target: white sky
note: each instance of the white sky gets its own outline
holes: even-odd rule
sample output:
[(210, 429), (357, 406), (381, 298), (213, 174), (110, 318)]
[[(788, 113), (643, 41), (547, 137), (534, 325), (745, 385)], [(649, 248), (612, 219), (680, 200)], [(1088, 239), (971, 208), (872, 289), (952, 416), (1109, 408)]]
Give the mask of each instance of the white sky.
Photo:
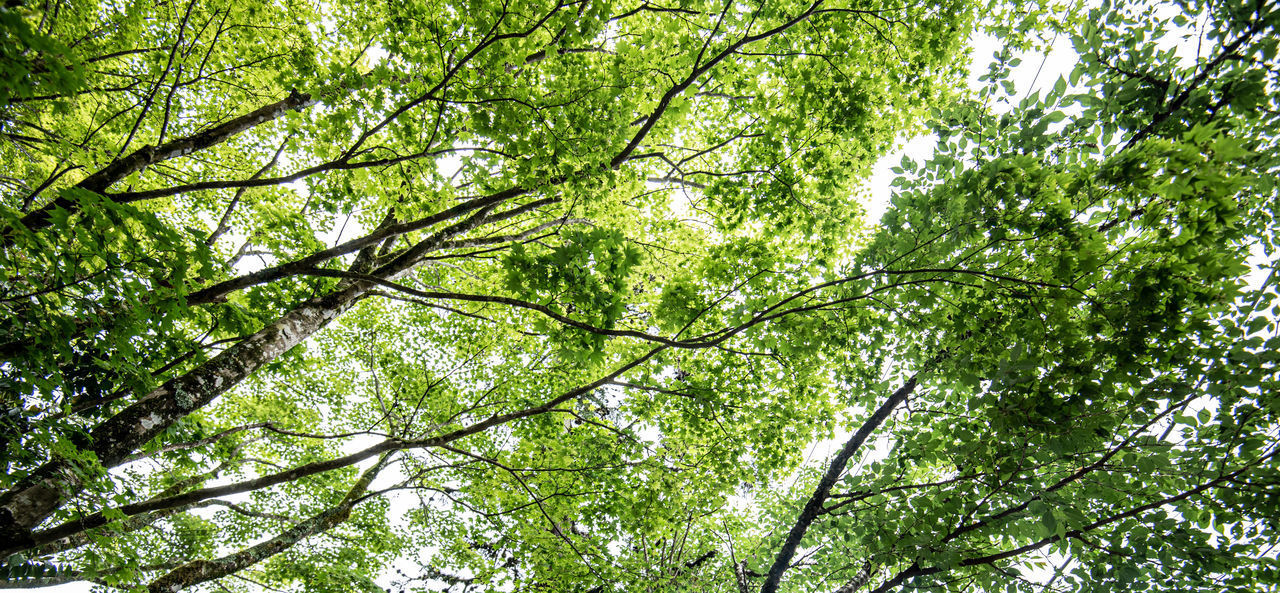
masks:
[[(1076, 65), (1076, 57), (1069, 40), (1064, 35), (1054, 40), (1052, 51), (1048, 55), (1026, 52), (1014, 55), (1023, 60), (1019, 66), (1012, 69), (1011, 78), (1020, 94), (1051, 88), (1059, 76), (1066, 77)], [(898, 143), (899, 148), (879, 160), (874, 167), (872, 176), (863, 187), (869, 191), (871, 201), (865, 205), (868, 221), (878, 221), (887, 208), (891, 193), (890, 185), (895, 176), (889, 169), (898, 165), (904, 155), (920, 163), (931, 156), (937, 136), (925, 135), (912, 138), (901, 138)], [(983, 83), (978, 82), (978, 76), (985, 73), (989, 64), (1002, 47), (996, 38), (983, 34), (976, 34), (971, 53), (968, 82), (971, 89), (977, 90)]]

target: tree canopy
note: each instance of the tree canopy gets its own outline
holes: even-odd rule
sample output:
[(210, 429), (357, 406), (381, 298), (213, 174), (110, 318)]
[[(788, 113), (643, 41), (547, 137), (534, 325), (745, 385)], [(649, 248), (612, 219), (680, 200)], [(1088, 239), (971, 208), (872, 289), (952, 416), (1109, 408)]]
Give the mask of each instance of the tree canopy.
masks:
[[(37, 587), (75, 581), (137, 591), (754, 591), (1255, 591), (1280, 589), (1280, 412), (1275, 265), (1280, 7), (1259, 0), (1107, 1), (1095, 6), (932, 0), (764, 0), (752, 3), (562, 0), (194, 2), (58, 0), (0, 7), (0, 275), (0, 492), (0, 587)], [(888, 212), (869, 221), (860, 184), (897, 139), (924, 130), (938, 139), (930, 158), (902, 160)], [(1014, 49), (1040, 46), (1069, 37), (1080, 63), (1042, 93), (1013, 87)], [(968, 43), (977, 31), (1006, 42), (976, 91), (965, 88)]]

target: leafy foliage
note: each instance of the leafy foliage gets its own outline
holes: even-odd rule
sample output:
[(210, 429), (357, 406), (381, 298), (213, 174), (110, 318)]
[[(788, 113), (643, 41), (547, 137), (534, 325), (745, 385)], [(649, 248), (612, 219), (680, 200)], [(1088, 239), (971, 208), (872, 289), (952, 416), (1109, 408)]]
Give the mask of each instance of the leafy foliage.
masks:
[[(611, 1), (414, 3), (76, 3), (0, 9), (6, 39), (0, 53), (0, 157), (15, 164), (0, 181), (0, 296), (3, 463), (0, 526), (6, 585), (39, 586), (79, 579), (122, 590), (471, 591), (891, 591), (1271, 590), (1277, 586), (1276, 285), (1260, 255), (1275, 254), (1278, 11), (1265, 3), (1188, 2), (1162, 7), (1108, 2), (1081, 15), (1063, 7), (935, 2), (620, 3)], [(939, 143), (925, 163), (903, 158), (892, 206), (878, 224), (863, 220), (856, 187), (878, 156), (924, 121)], [(1054, 35), (1070, 35), (1081, 62), (1047, 92), (1020, 94), (1010, 81), (1014, 48), (1040, 46)], [(965, 40), (978, 29), (1007, 41), (976, 93), (960, 90)], [(1180, 31), (1199, 39), (1194, 56), (1161, 40)]]

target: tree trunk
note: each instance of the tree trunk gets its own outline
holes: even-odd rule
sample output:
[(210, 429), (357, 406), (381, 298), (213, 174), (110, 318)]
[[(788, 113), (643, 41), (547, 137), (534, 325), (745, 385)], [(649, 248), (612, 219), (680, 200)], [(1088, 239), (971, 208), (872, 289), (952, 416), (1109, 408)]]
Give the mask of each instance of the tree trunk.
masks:
[(917, 376), (912, 376), (903, 386), (896, 391), (879, 407), (849, 439), (829, 465), (813, 495), (806, 503), (784, 542), (773, 563), (761, 588), (761, 593), (776, 593), (784, 574), (791, 566), (790, 562), (810, 525), (818, 518), (831, 491), (853, 455), (869, 437), (914, 390), (917, 385)]
[(386, 453), (371, 468), (364, 473), (340, 503), (292, 526), (279, 535), (241, 551), (213, 560), (196, 560), (181, 566), (153, 581), (148, 587), (149, 593), (174, 593), (182, 589), (213, 580), (235, 573), (288, 549), (303, 539), (328, 530), (346, 521), (355, 505), (363, 496), (371, 482), (385, 465), (391, 453)]
[[(120, 464), (132, 453), (184, 416), (206, 405), (268, 362), (291, 349), (347, 310), (368, 288), (368, 283), (360, 283), (303, 303), (253, 335), (182, 376), (172, 379), (95, 428), (92, 432), (92, 448), (103, 468), (110, 468)], [(75, 492), (81, 481), (69, 462), (55, 459), (43, 465), (0, 497), (0, 541), (7, 542), (0, 554), (6, 555), (30, 545), (32, 529), (53, 513), (66, 498)]]
[[(179, 419), (202, 407), (246, 378), (259, 368), (300, 343), (348, 309), (373, 286), (372, 282), (361, 280), (342, 284), (333, 293), (308, 300), (258, 332), (184, 375), (171, 380), (96, 427), (91, 433), (93, 449), (102, 467), (110, 468), (124, 462), (130, 455)], [(55, 459), (43, 465), (0, 497), (0, 542), (5, 542), (0, 557), (34, 546), (32, 531), (49, 516), (76, 490), (81, 482), (69, 462)], [(486, 223), (494, 203), (425, 239), (409, 251), (414, 257), (401, 256), (375, 272), (389, 281), (406, 273), (416, 265), (420, 256), (450, 238), (470, 231)]]

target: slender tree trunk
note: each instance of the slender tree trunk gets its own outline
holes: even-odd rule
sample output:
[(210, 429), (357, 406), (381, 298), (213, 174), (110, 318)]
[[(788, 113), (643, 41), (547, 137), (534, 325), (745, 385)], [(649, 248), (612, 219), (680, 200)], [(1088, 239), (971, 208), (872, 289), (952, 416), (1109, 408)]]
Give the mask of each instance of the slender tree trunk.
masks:
[[(516, 420), (549, 412), (564, 403), (583, 396), (609, 384), (624, 373), (641, 366), (669, 346), (659, 346), (618, 367), (608, 374), (569, 390), (538, 405), (503, 414), (496, 414), (467, 426), (424, 439), (408, 441), (389, 439), (365, 449), (338, 458), (304, 464), (285, 471), (245, 481), (178, 493), (176, 489), (170, 489), (148, 501), (117, 507), (114, 510), (127, 516), (138, 516), (144, 513), (165, 513), (180, 507), (189, 507), (214, 498), (254, 491), (355, 464), (366, 459), (400, 450), (438, 447)], [(110, 522), (105, 513), (99, 511), (29, 535), (30, 543), (26, 545), (12, 544), (0, 554), (9, 554), (63, 541)]]
[(776, 593), (784, 574), (790, 566), (791, 561), (809, 526), (818, 518), (831, 491), (853, 455), (865, 441), (914, 390), (917, 384), (917, 377), (913, 376), (880, 406), (849, 439), (829, 465), (813, 495), (806, 503), (774, 561), (761, 588), (761, 593)]
[[(104, 468), (111, 468), (121, 463), (132, 453), (184, 416), (204, 406), (243, 380), (259, 368), (300, 343), (351, 307), (368, 288), (368, 283), (360, 283), (303, 303), (250, 337), (221, 353), (195, 369), (164, 384), (95, 428), (91, 433), (93, 451)], [(62, 460), (54, 460), (45, 464), (0, 497), (0, 540), (8, 543), (0, 553), (8, 554), (11, 548), (20, 549), (30, 544), (31, 530), (52, 514), (81, 484), (70, 463)]]
[(382, 456), (353, 486), (341, 502), (334, 506), (295, 524), (279, 535), (241, 551), (212, 560), (196, 560), (181, 566), (153, 581), (148, 588), (149, 593), (174, 593), (185, 588), (220, 578), (242, 570), (288, 549), (303, 539), (326, 531), (346, 521), (355, 505), (361, 500), (373, 480), (385, 465), (391, 453)]
[[(133, 173), (153, 164), (182, 156), (222, 143), (234, 136), (264, 123), (278, 118), (291, 111), (299, 110), (314, 104), (314, 100), (310, 95), (293, 91), (286, 98), (264, 106), (212, 128), (193, 135), (168, 142), (156, 147), (145, 146), (124, 157), (119, 158), (81, 181), (75, 187), (101, 194), (113, 184)], [(22, 224), (33, 231), (49, 225), (50, 213), (59, 207), (71, 211), (77, 207), (75, 201), (64, 197), (58, 197), (43, 207), (31, 212), (21, 219)]]

